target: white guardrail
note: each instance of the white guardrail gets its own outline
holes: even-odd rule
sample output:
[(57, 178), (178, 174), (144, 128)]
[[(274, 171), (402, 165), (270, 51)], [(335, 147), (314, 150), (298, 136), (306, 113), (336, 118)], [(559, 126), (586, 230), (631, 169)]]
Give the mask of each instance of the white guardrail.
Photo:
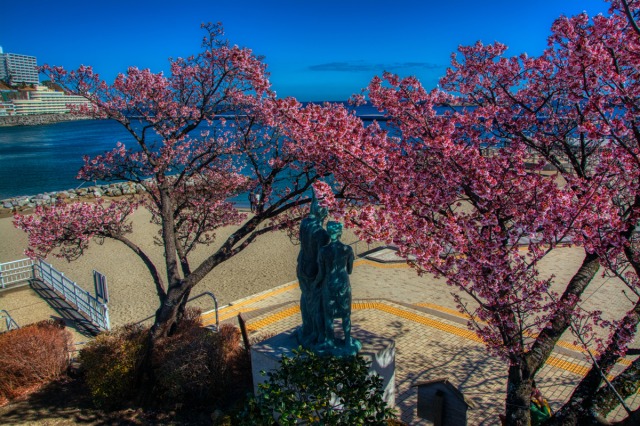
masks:
[(0, 288), (4, 289), (7, 285), (31, 280), (34, 275), (34, 261), (31, 259), (24, 259), (5, 263), (0, 263)]
[(34, 260), (28, 259), (21, 260), (0, 264), (0, 287), (5, 289), (7, 284), (11, 284), (36, 279), (43, 283), (48, 287), (56, 292), (68, 302), (74, 305), (78, 311), (82, 312), (87, 315), (91, 322), (101, 329), (110, 330), (110, 324), (107, 305), (66, 277), (63, 273), (58, 271), (49, 264), (41, 259)]

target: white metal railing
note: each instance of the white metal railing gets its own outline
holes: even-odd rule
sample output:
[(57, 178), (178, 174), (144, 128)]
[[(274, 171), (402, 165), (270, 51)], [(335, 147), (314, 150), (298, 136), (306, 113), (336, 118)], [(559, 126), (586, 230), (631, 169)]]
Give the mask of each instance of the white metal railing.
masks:
[(29, 258), (5, 263), (0, 263), (0, 288), (6, 288), (7, 284), (12, 284), (30, 280), (34, 275), (34, 261)]
[(65, 277), (63, 273), (58, 271), (49, 264), (41, 259), (37, 259), (34, 264), (35, 276), (46, 285), (60, 294), (67, 301), (74, 304), (78, 310), (88, 315), (90, 321), (100, 328), (110, 330), (110, 324), (107, 304), (101, 302), (87, 291), (78, 286), (76, 283)]

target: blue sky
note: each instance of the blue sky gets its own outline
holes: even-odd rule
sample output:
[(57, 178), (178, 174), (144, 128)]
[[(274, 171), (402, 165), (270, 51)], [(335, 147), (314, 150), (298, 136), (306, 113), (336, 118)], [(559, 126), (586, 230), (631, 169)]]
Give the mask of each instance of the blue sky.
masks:
[(18, 53), (36, 56), (39, 64), (48, 64), (74, 68), (81, 64), (90, 65), (109, 82), (129, 66), (148, 68), (155, 72), (168, 70), (166, 58), (184, 56), (198, 52), (203, 33), (199, 27), (202, 22), (222, 22), (230, 43), (251, 48), (257, 54), (265, 56), (274, 89), (279, 96), (294, 96), (303, 101), (344, 100), (364, 88), (372, 77), (386, 70), (402, 75), (417, 75), (425, 87), (433, 88), (449, 64), (451, 54), (458, 46), (471, 44), (478, 40), (488, 43), (498, 41), (508, 45), (510, 54), (525, 52), (531, 55), (539, 54), (545, 47), (553, 20), (562, 14), (572, 15), (586, 10), (590, 15), (607, 12), (608, 3), (598, 0), (489, 0), (481, 1), (333, 0), (311, 1), (241, 0), (105, 1), (39, 1), (21, 0), (4, 2), (0, 27), (0, 44), (6, 53)]

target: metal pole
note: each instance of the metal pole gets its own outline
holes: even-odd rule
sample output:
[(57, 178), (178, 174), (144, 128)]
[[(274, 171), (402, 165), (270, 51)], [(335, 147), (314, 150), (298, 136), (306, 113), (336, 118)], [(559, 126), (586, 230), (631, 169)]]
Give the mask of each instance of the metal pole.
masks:
[(241, 313), (239, 313), (238, 316), (238, 320), (241, 331), (242, 337), (244, 342), (245, 348), (248, 354), (250, 353), (250, 344), (246, 328), (246, 324), (244, 319), (243, 318)]
[(108, 308), (107, 304), (104, 304), (104, 320), (106, 327), (107, 330), (110, 330), (110, 320), (109, 315)]

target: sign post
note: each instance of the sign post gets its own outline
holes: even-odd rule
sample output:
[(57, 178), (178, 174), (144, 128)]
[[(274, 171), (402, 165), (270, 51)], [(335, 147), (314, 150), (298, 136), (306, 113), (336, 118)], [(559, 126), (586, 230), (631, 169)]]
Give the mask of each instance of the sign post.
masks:
[(95, 293), (97, 298), (102, 299), (104, 304), (108, 303), (108, 295), (107, 278), (102, 274), (94, 270), (93, 273)]

